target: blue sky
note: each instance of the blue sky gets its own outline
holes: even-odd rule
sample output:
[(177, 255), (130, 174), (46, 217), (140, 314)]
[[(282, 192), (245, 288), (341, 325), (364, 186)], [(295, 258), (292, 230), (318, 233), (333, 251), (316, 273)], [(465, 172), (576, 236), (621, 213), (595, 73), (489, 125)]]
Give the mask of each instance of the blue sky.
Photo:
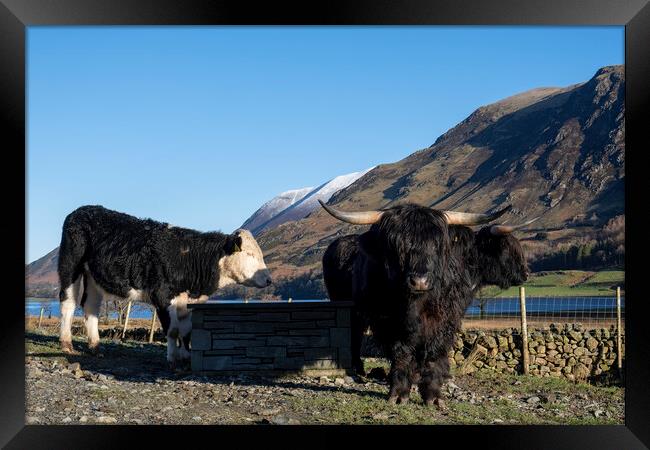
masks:
[(112, 209), (196, 229), (233, 231), (266, 200), (285, 190), (321, 184), (332, 177), (400, 159), (433, 143), (435, 139), (480, 106), (535, 87), (568, 85), (588, 80), (601, 66), (624, 63), (624, 27), (420, 27), (29, 27), (27, 35), (28, 128), (27, 157), (27, 262), (38, 258), (58, 245), (65, 215), (83, 204), (101, 204)]

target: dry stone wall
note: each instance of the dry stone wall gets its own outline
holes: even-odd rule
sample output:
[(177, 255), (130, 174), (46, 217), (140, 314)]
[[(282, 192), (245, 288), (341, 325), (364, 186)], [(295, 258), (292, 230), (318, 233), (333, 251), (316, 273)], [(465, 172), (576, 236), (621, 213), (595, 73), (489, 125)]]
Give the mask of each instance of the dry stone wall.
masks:
[[(547, 328), (529, 330), (528, 337), (529, 365), (529, 374), (541, 376), (564, 377), (573, 380), (584, 380), (609, 374), (617, 369), (617, 353), (616, 331), (614, 327), (593, 329), (585, 329), (580, 323), (551, 325)], [(523, 373), (522, 337), (516, 327), (495, 331), (465, 330), (459, 334), (449, 355), (451, 365), (464, 373), (469, 373), (479, 370), (487, 370), (508, 373)], [(621, 346), (624, 351), (624, 338)]]
[[(564, 377), (571, 380), (589, 380), (618, 375), (617, 358), (617, 335), (615, 327), (587, 329), (578, 323), (575, 324), (554, 324), (545, 328), (528, 328), (529, 374), (546, 377)], [(490, 371), (502, 373), (523, 374), (522, 337), (518, 328), (507, 328), (498, 330), (481, 330), (467, 329), (457, 334), (454, 344), (448, 355), (451, 367), (457, 372), (468, 373), (479, 371)], [(374, 343), (371, 335), (363, 337), (362, 356), (383, 356)], [(622, 340), (623, 357), (625, 340), (623, 333)]]

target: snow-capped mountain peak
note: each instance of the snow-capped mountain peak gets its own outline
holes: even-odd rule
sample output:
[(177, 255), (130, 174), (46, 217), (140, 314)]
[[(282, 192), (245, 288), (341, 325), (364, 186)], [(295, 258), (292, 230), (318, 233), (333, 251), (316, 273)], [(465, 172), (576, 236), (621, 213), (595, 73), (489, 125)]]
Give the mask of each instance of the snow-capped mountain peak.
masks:
[(305, 188), (290, 190), (283, 192), (277, 196), (263, 204), (255, 213), (244, 222), (241, 228), (244, 228), (253, 231), (261, 225), (271, 219), (283, 210), (299, 201), (312, 191), (314, 190), (314, 187), (305, 187)]
[(318, 200), (326, 202), (335, 194), (350, 185), (373, 168), (372, 167), (366, 170), (338, 176), (315, 188), (311, 187), (287, 191), (282, 193), (265, 203), (248, 219), (243, 223), (242, 228), (248, 229), (255, 235), (266, 229), (273, 228), (287, 221), (302, 219), (314, 210), (319, 207)]

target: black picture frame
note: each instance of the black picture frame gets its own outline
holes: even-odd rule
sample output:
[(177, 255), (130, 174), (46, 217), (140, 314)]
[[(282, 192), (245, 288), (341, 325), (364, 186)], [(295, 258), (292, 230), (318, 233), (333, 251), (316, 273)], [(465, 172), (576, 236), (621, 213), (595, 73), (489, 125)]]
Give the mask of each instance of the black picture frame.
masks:
[[(351, 434), (361, 434), (365, 446), (386, 442), (388, 434), (407, 439), (411, 445), (480, 445), (487, 448), (616, 449), (640, 449), (650, 445), (650, 391), (647, 387), (650, 377), (649, 327), (644, 325), (648, 301), (642, 297), (641, 265), (633, 262), (642, 257), (643, 238), (640, 229), (645, 192), (642, 155), (645, 150), (643, 112), (648, 108), (650, 96), (650, 7), (645, 0), (614, 1), (610, 0), (486, 1), (477, 0), (392, 2), (384, 0), (306, 2), (294, 5), (269, 2), (252, 5), (247, 2), (159, 0), (0, 0), (0, 91), (6, 170), (2, 178), (5, 207), (0, 223), (4, 240), (4, 295), (0, 331), (1, 362), (0, 367), (0, 443), (7, 448), (114, 448), (128, 443), (169, 448), (177, 440), (196, 447), (203, 439), (216, 445), (226, 445), (227, 437), (247, 444), (251, 437), (263, 444), (281, 433), (283, 439), (276, 442), (312, 447), (351, 444)], [(626, 105), (626, 313), (626, 381), (625, 426), (493, 426), (335, 427), (315, 426), (280, 428), (258, 426), (252, 434), (247, 427), (217, 427), (142, 426), (25, 426), (24, 303), (24, 285), (19, 283), (24, 269), (25, 241), (25, 122), (25, 32), (27, 26), (50, 25), (292, 25), (625, 25)]]

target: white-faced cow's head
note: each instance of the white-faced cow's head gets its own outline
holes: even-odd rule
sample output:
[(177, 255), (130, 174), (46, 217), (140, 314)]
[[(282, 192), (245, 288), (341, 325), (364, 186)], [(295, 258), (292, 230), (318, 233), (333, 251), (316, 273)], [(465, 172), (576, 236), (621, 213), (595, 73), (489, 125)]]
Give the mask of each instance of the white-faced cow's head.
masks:
[(224, 248), (226, 255), (219, 260), (219, 288), (236, 283), (246, 286), (262, 288), (271, 284), (272, 280), (263, 258), (263, 254), (256, 240), (248, 230), (239, 229), (227, 237), (226, 243)]

